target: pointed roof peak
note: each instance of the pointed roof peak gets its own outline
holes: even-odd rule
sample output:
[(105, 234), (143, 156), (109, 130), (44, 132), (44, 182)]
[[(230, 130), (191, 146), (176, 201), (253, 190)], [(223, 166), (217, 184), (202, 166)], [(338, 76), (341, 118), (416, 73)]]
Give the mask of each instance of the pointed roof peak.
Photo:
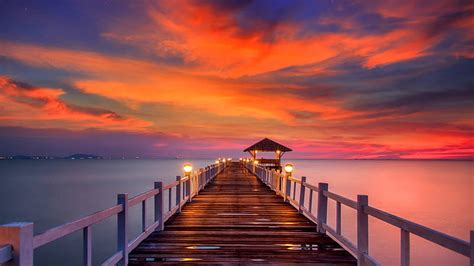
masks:
[(270, 152), (280, 150), (278, 151), (287, 152), (292, 151), (291, 149), (280, 144), (268, 138), (263, 139), (244, 150), (244, 152), (247, 152), (252, 150), (256, 150), (266, 152)]

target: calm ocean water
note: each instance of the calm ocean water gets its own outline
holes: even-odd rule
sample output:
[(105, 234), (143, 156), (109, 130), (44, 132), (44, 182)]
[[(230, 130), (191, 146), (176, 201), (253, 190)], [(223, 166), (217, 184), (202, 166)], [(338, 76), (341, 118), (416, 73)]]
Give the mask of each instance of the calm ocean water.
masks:
[[(101, 160), (85, 161), (54, 160), (50, 161), (0, 161), (0, 224), (16, 221), (34, 221), (36, 234), (50, 228), (102, 209), (109, 207), (116, 203), (116, 194), (125, 192), (132, 196), (152, 188), (154, 181), (172, 182), (179, 173), (184, 160)], [(468, 240), (469, 230), (474, 229), (474, 215), (473, 196), (474, 190), (473, 161), (392, 161), (344, 160), (293, 160), (295, 167), (295, 176), (306, 175), (310, 183), (327, 182), (331, 191), (353, 199), (359, 194), (369, 194), (369, 203), (373, 206), (460, 238)], [(82, 233), (78, 232), (40, 248), (35, 251), (35, 265), (81, 265), (82, 247)], [(370, 222), (370, 253), (385, 265), (398, 265), (399, 258), (400, 234), (398, 229), (371, 218)], [(412, 265), (468, 265), (468, 260), (459, 255), (446, 250), (417, 237), (411, 236)], [(115, 252), (115, 218), (111, 218), (93, 227), (93, 244), (94, 264), (98, 264)], [(343, 207), (343, 233), (355, 242), (355, 211)], [(130, 210), (131, 235), (138, 235), (140, 228), (140, 206)], [(213, 160), (187, 160), (197, 168), (207, 165)], [(329, 222), (335, 224), (335, 204), (330, 201)]]

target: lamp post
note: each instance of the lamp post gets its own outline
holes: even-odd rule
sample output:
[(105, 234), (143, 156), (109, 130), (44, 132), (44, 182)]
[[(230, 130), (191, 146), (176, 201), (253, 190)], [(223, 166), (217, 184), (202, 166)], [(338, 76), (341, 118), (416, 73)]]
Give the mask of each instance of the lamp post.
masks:
[(183, 166), (184, 176), (187, 177), (188, 177), (188, 179), (185, 184), (186, 184), (186, 195), (189, 196), (188, 201), (189, 202), (191, 202), (191, 185), (192, 171), (193, 169), (192, 164), (188, 163), (185, 163)]
[(285, 173), (284, 177), (285, 181), (285, 187), (284, 198), (285, 202), (287, 202), (290, 195), (291, 184), (289, 179), (292, 175), (294, 168), (293, 164), (289, 163), (286, 163), (284, 167)]

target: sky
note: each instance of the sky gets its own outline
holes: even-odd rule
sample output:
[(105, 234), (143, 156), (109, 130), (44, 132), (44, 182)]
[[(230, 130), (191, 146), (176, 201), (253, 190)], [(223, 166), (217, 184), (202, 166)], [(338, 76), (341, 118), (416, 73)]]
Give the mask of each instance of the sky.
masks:
[(265, 136), (293, 149), (289, 158), (392, 159), (474, 159), (474, 5), (472, 1), (393, 0), (377, 1), (322, 0), (318, 1), (280, 0), (211, 0), (133, 1), (116, 0), (98, 1), (42, 1), (0, 0), (0, 155), (26, 154), (63, 156), (73, 153), (90, 153), (104, 156), (193, 157), (243, 156), (242, 150)]

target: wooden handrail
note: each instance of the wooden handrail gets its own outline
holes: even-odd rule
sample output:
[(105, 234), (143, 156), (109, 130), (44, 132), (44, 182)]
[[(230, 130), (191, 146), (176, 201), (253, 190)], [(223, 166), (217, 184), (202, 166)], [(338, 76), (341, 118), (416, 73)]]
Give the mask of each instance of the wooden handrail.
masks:
[(79, 219), (56, 227), (48, 230), (38, 235), (34, 236), (33, 241), (33, 248), (37, 248), (42, 246), (57, 239), (61, 238), (74, 232), (82, 229), (117, 214), (123, 210), (121, 205), (116, 205), (112, 207), (95, 213)]
[(302, 182), (303, 186), (305, 186), (305, 187), (310, 189), (314, 191), (318, 191), (318, 187), (310, 184), (306, 182)]
[[(401, 259), (402, 265), (409, 265), (409, 233), (414, 234), (436, 244), (470, 258), (472, 266), (474, 263), (474, 230), (470, 231), (471, 237), (470, 242), (462, 240), (391, 214), (368, 205), (368, 197), (364, 195), (357, 196), (360, 201), (355, 201), (308, 183), (304, 180), (299, 180), (292, 176), (286, 177), (275, 171), (267, 169), (259, 165), (256, 166), (244, 161), (243, 165), (263, 182), (294, 207), (319, 226), (324, 232), (328, 232), (331, 237), (342, 245), (358, 259), (361, 265), (381, 265), (368, 254), (368, 243), (365, 238), (368, 234), (367, 216), (371, 216), (397, 227), (401, 229)], [(341, 234), (341, 204), (357, 210), (358, 216), (358, 245), (356, 245)], [(300, 198), (303, 202), (299, 202), (295, 197), (295, 192), (293, 192), (293, 199), (290, 195), (288, 185), (288, 183), (291, 187), (291, 182), (301, 184), (299, 185), (310, 189), (309, 209), (304, 205), (304, 196)], [(325, 220), (327, 215), (327, 198), (336, 201), (336, 230), (328, 225)], [(312, 206), (312, 196), (313, 190), (319, 194), (318, 207), (318, 215), (316, 216), (311, 212)], [(321, 185), (328, 185), (320, 182)], [(272, 179), (277, 176), (277, 180)]]
[(129, 207), (131, 207), (156, 195), (160, 193), (159, 189), (154, 189), (147, 191), (129, 199)]
[(323, 192), (325, 196), (343, 204), (351, 208), (356, 209), (357, 207), (357, 202), (344, 197), (337, 194), (333, 193), (329, 191), (325, 191)]
[(287, 178), (289, 179), (288, 180), (292, 181), (298, 184), (301, 184), (301, 180), (298, 179), (292, 176), (291, 176)]
[(429, 228), (383, 211), (370, 206), (365, 207), (365, 212), (370, 215), (392, 225), (405, 230), (416, 235), (439, 245), (465, 256), (470, 256), (470, 246), (469, 242), (462, 240), (438, 231)]

